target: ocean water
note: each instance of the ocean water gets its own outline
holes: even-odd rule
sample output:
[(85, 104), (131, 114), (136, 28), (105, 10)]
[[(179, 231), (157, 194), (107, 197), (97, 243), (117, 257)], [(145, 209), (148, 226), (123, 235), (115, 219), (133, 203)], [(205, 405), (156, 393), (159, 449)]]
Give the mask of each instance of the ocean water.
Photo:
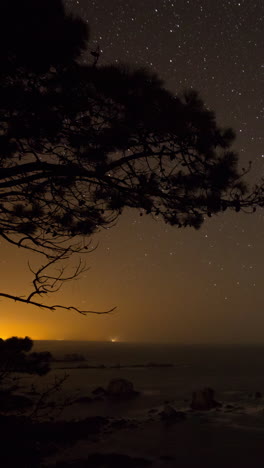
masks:
[[(126, 378), (133, 382), (135, 389), (141, 392), (144, 398), (143, 406), (162, 404), (165, 400), (178, 402), (181, 407), (190, 400), (193, 391), (209, 386), (215, 390), (216, 397), (226, 402), (232, 402), (250, 399), (255, 392), (264, 392), (264, 346), (257, 345), (237, 346), (178, 345), (164, 344), (137, 344), (114, 342), (40, 341), (35, 341), (35, 349), (39, 351), (46, 350), (50, 351), (56, 359), (61, 360), (66, 354), (79, 353), (85, 358), (85, 362), (67, 362), (59, 361), (54, 363), (52, 372), (42, 380), (53, 378), (55, 374), (61, 376), (66, 373), (70, 376), (66, 384), (66, 389), (77, 392), (82, 395), (89, 395), (95, 387), (101, 386), (106, 387), (112, 378)], [(106, 368), (77, 368), (81, 365), (92, 366), (104, 365)], [(167, 367), (161, 365), (172, 365)], [(154, 367), (148, 365), (152, 363)]]
[[(73, 397), (73, 404), (64, 407), (63, 412), (54, 418), (66, 420), (82, 420), (87, 417), (94, 416), (134, 421), (134, 429), (111, 430), (100, 437), (98, 444), (93, 441), (80, 441), (75, 448), (70, 447), (64, 458), (86, 458), (89, 451), (103, 453), (126, 453), (158, 460), (155, 466), (218, 466), (237, 466), (252, 467), (259, 466), (263, 452), (264, 398), (255, 398), (255, 392), (262, 392), (264, 397), (264, 346), (189, 346), (113, 343), (69, 342), (36, 342), (35, 347), (38, 351), (49, 350), (58, 361), (54, 361), (52, 371), (45, 377), (36, 379), (39, 385), (40, 380), (44, 388), (56, 377), (62, 377), (66, 371), (69, 375), (61, 393), (52, 396), (64, 398)], [(92, 392), (98, 386), (106, 387), (112, 378), (126, 378), (132, 381), (136, 390), (140, 392), (137, 397), (130, 399), (113, 399), (106, 397), (96, 401)], [(207, 412), (190, 411), (192, 392), (210, 385), (215, 391), (215, 398), (222, 402), (222, 406)], [(160, 419), (160, 411), (164, 409), (165, 400), (176, 409), (186, 411), (186, 420), (182, 423), (168, 424)], [(87, 360), (76, 362), (63, 361), (64, 354), (80, 353)], [(161, 454), (175, 457), (172, 462), (161, 462)], [(104, 368), (79, 368), (83, 364), (90, 366), (104, 365)], [(84, 396), (93, 397), (81, 403), (77, 398)], [(169, 363), (172, 367), (160, 366)], [(148, 366), (155, 362), (156, 367)]]

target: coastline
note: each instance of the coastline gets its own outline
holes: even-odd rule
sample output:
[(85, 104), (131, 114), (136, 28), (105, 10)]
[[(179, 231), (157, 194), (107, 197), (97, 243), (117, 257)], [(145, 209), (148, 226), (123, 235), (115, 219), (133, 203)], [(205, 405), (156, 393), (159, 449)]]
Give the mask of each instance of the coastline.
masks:
[[(257, 467), (263, 460), (264, 424), (264, 397), (261, 393), (264, 389), (264, 347), (239, 347), (230, 355), (230, 348), (223, 346), (220, 353), (218, 347), (199, 347), (199, 354), (196, 347), (167, 347), (137, 346), (106, 343), (66, 343), (60, 342), (60, 352), (52, 364), (52, 372), (40, 381), (43, 388), (57, 376), (63, 376), (65, 372), (69, 374), (59, 398), (73, 397), (75, 401), (63, 410), (59, 418), (62, 423), (84, 424), (85, 435), (73, 444), (66, 445), (58, 444), (55, 453), (46, 458), (44, 467), (61, 468), (133, 467), (148, 466), (155, 468), (190, 468), (194, 467), (213, 468), (233, 467), (248, 468)], [(98, 387), (106, 388), (112, 378), (122, 378), (130, 380), (139, 393), (138, 397), (131, 399), (112, 400), (92, 393)], [(208, 386), (216, 390), (216, 399), (222, 403), (222, 407), (204, 411), (196, 411), (189, 409), (193, 391)], [(176, 410), (185, 414), (184, 418), (172, 422), (161, 419), (161, 414), (167, 404)], [(83, 360), (65, 360), (65, 356), (68, 352), (83, 354)], [(99, 423), (100, 430), (90, 431), (91, 425)]]

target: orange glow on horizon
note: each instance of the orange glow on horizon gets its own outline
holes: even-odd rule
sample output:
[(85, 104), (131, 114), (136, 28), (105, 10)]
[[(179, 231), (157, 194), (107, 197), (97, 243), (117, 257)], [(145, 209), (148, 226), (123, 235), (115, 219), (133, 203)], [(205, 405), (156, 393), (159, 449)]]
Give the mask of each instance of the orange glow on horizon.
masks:
[(40, 330), (40, 327), (32, 326), (32, 324), (15, 322), (4, 323), (0, 325), (0, 338), (5, 339), (15, 336), (24, 338), (26, 336), (30, 337), (33, 341), (36, 340), (43, 340), (48, 339), (48, 334), (45, 329)]

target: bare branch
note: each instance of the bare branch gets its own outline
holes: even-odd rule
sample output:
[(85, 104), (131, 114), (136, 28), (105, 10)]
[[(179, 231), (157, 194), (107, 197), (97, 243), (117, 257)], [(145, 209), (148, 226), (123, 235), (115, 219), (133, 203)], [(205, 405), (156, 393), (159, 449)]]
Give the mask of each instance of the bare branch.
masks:
[(41, 295), (53, 292), (57, 292), (61, 287), (64, 283), (70, 280), (75, 279), (83, 273), (89, 269), (84, 265), (86, 264), (82, 265), (82, 260), (80, 259), (72, 274), (68, 275), (63, 275), (67, 267), (62, 267), (57, 269), (58, 272), (56, 276), (48, 273), (49, 268), (62, 260), (65, 260), (68, 256), (69, 248), (67, 248), (58, 255), (39, 268), (37, 271), (34, 271), (28, 262), (30, 271), (36, 276), (33, 281), (34, 291), (30, 293), (27, 299), (30, 302), (35, 295)]
[(42, 309), (47, 309), (53, 311), (60, 308), (60, 309), (76, 311), (82, 315), (93, 314), (100, 315), (104, 315), (109, 314), (114, 311), (117, 307), (114, 307), (109, 310), (105, 311), (82, 310), (74, 306), (54, 305), (50, 306), (42, 303), (26, 299), (22, 297), (9, 294), (5, 293), (0, 293), (0, 297), (3, 297), (14, 301), (36, 306)]
[[(33, 410), (27, 416), (32, 420), (38, 420), (46, 417), (51, 415), (52, 410), (54, 409), (50, 404), (50, 397), (62, 390), (62, 386), (69, 377), (66, 373), (63, 377), (59, 378), (55, 376), (54, 383), (47, 387), (40, 395), (34, 406)], [(70, 403), (66, 400), (61, 405), (57, 402), (55, 408), (57, 415)]]

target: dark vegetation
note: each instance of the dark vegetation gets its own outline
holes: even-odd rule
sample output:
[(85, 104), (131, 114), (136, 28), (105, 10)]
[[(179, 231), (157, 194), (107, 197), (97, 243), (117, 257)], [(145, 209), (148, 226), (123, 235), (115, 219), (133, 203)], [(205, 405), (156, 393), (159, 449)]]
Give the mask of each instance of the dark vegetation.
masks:
[[(46, 457), (54, 457), (59, 449), (67, 448), (82, 439), (89, 439), (94, 442), (106, 431), (120, 430), (136, 426), (128, 420), (111, 419), (104, 417), (91, 417), (78, 421), (60, 421), (56, 419), (56, 415), (60, 409), (58, 401), (54, 401), (55, 394), (61, 387), (63, 380), (58, 380), (44, 392), (38, 392), (33, 384), (22, 385), (21, 381), (26, 375), (44, 376), (50, 371), (51, 354), (47, 352), (32, 352), (33, 342), (29, 337), (23, 338), (12, 337), (6, 340), (0, 340), (0, 429), (2, 445), (1, 452), (1, 468), (35, 468), (44, 467), (44, 461)], [(91, 466), (118, 466), (127, 462), (126, 466), (141, 466), (144, 460), (132, 458), (128, 456), (116, 454), (105, 455), (93, 454), (84, 462), (78, 461), (68, 466), (81, 466), (81, 463), (87, 463)], [(120, 395), (127, 398), (136, 395), (131, 382), (121, 381), (111, 381), (108, 390), (109, 395)], [(92, 399), (86, 397), (71, 400), (70, 404), (77, 403), (86, 403)], [(67, 404), (65, 400), (63, 407)], [(27, 387), (31, 391), (26, 391)], [(25, 393), (31, 397), (26, 397)]]
[[(50, 364), (52, 356), (49, 352), (32, 352), (33, 342), (29, 337), (23, 338), (13, 337), (5, 340), (0, 339), (0, 431), (2, 439), (1, 466), (6, 467), (14, 467), (39, 466), (39, 464), (35, 464), (37, 458), (37, 444), (38, 436), (35, 429), (34, 418), (28, 416), (38, 412), (33, 410), (34, 402), (21, 391), (22, 387), (23, 377), (30, 375), (42, 376), (47, 374), (50, 369)], [(37, 396), (36, 410), (43, 401), (41, 395)], [(30, 391), (31, 394), (36, 392)]]
[(0, 427), (2, 439), (1, 464), (2, 468), (38, 468), (42, 466), (43, 458), (56, 453), (58, 447), (69, 447), (70, 444), (74, 444), (78, 440), (90, 437), (93, 441), (108, 423), (108, 419), (99, 417), (90, 418), (77, 422), (48, 422), (34, 421), (29, 418), (21, 416), (0, 415)]
[(44, 375), (50, 371), (50, 362), (52, 358), (51, 354), (48, 352), (32, 352), (33, 342), (30, 338), (26, 337), (25, 338), (11, 337), (11, 338), (4, 340), (0, 338), (0, 384), (12, 373), (22, 373)]
[(23, 338), (12, 337), (6, 340), (0, 339), (0, 431), (2, 440), (1, 451), (1, 468), (39, 468), (42, 464), (44, 458), (50, 455), (54, 455), (58, 449), (74, 444), (78, 440), (88, 438), (94, 439), (111, 423), (107, 418), (97, 417), (86, 418), (78, 422), (71, 421), (67, 422), (54, 420), (63, 408), (69, 403), (65, 400), (60, 408), (60, 402), (55, 401), (55, 394), (60, 390), (65, 379), (58, 379), (45, 390), (41, 391), (36, 390), (35, 385), (26, 382), (22, 378), (31, 375), (42, 377), (50, 371), (50, 364), (52, 357), (49, 352), (32, 352), (33, 342), (29, 337)]
[(84, 468), (88, 467), (93, 468), (101, 467), (114, 468), (121, 468), (125, 467), (130, 468), (142, 468), (148, 466), (152, 464), (149, 460), (143, 458), (137, 457), (133, 457), (126, 455), (116, 453), (106, 454), (95, 453), (91, 455), (85, 460), (77, 461), (68, 463), (66, 462), (62, 462), (58, 464), (57, 468)]
[[(235, 135), (231, 128), (218, 128), (214, 113), (207, 108), (195, 91), (174, 95), (165, 89), (161, 80), (150, 71), (121, 65), (100, 65), (100, 49), (89, 50), (89, 33), (87, 25), (66, 13), (60, 0), (2, 0), (0, 7), (0, 57), (1, 61), (0, 82), (0, 236), (11, 244), (42, 253), (47, 262), (34, 272), (33, 291), (24, 297), (2, 292), (3, 297), (51, 309), (65, 306), (57, 305), (50, 306), (39, 301), (42, 296), (59, 289), (63, 282), (79, 275), (83, 270), (82, 263), (78, 264), (74, 273), (67, 275), (64, 268), (65, 260), (75, 253), (89, 252), (89, 240), (91, 235), (100, 229), (112, 227), (125, 208), (136, 208), (140, 215), (146, 214), (161, 219), (173, 226), (199, 228), (206, 218), (228, 209), (253, 211), (263, 204), (263, 185), (249, 189), (243, 180), (248, 169), (237, 171), (238, 156), (230, 149)], [(54, 274), (55, 263), (61, 265)], [(75, 307), (64, 307), (87, 313)]]
[(41, 376), (47, 374), (50, 369), (50, 364), (52, 357), (49, 352), (31, 352), (33, 346), (33, 342), (29, 337), (23, 338), (12, 337), (6, 340), (0, 339), (0, 413), (13, 412), (25, 410), (32, 406), (32, 402), (30, 399), (19, 393), (21, 381), (21, 376), (26, 375), (36, 375)]

